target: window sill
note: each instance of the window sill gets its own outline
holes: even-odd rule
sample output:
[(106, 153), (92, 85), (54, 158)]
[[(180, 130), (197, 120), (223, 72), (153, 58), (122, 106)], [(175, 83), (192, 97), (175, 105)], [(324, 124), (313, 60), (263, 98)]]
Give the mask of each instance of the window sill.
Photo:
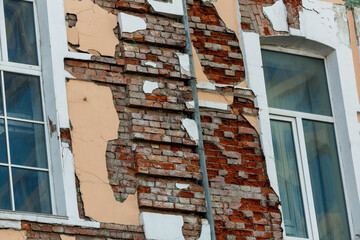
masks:
[(99, 222), (83, 220), (83, 219), (71, 217), (71, 218), (64, 216), (51, 215), (31, 213), (22, 213), (14, 212), (0, 211), (0, 228), (10, 228), (21, 229), (21, 221), (28, 221), (40, 223), (53, 224), (69, 226), (73, 226), (93, 228), (100, 228), (100, 224)]

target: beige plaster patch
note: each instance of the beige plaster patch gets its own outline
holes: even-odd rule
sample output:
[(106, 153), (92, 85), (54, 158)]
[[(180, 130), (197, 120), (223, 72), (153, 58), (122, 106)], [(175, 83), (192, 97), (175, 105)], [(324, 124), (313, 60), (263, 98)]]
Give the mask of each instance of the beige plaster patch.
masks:
[(260, 133), (259, 129), (258, 118), (255, 116), (248, 114), (242, 114), (245, 119), (254, 127), (258, 134), (259, 133)]
[(245, 80), (240, 83), (241, 84), (236, 85), (236, 88), (248, 88), (247, 82), (246, 78)]
[(61, 235), (60, 236), (61, 240), (76, 240), (76, 237), (75, 236)]
[(239, 41), (239, 47), (241, 48), (239, 37), (240, 36), (239, 31), (239, 26), (237, 9), (236, 4), (237, 4), (237, 0), (217, 0), (217, 1), (214, 5), (220, 17), (224, 22), (227, 28), (235, 32), (237, 37)]
[(78, 49), (82, 51), (87, 52), (91, 49), (95, 50), (101, 54), (107, 56), (114, 56), (116, 46), (119, 42), (115, 35), (113, 30), (117, 25), (117, 17), (111, 13), (108, 12), (90, 0), (64, 0), (65, 12), (75, 14), (77, 15), (77, 22), (75, 26), (71, 28), (67, 27), (68, 33), (68, 37), (70, 36), (69, 43), (76, 42), (78, 37)]
[(10, 229), (1, 229), (0, 232), (0, 239), (3, 240), (24, 240), (26, 239), (26, 235), (25, 231), (22, 231)]
[(67, 36), (68, 42), (74, 45), (79, 45), (79, 37), (78, 30), (74, 27), (71, 28), (67, 27)]
[(80, 181), (80, 189), (84, 204), (85, 214), (97, 221), (102, 222), (135, 225), (139, 225), (139, 212), (137, 195), (129, 195), (126, 201), (123, 204), (115, 199), (113, 192), (109, 183), (105, 157), (108, 141), (118, 137), (119, 119), (113, 103), (112, 93), (109, 87), (99, 86), (94, 83), (76, 80), (70, 80), (67, 84), (67, 93), (70, 119), (73, 127), (72, 134), (74, 160), (76, 173)]
[(234, 96), (232, 95), (227, 95), (218, 93), (214, 93), (198, 91), (198, 97), (199, 101), (203, 101), (219, 103), (230, 105), (232, 104), (234, 100)]
[(330, 2), (336, 4), (345, 4), (345, 2), (341, 0), (323, 0), (321, 1)]
[(210, 83), (210, 82), (207, 77), (203, 71), (200, 60), (199, 59), (195, 48), (192, 46), (193, 57), (194, 65), (195, 75), (197, 83), (198, 82), (205, 82)]

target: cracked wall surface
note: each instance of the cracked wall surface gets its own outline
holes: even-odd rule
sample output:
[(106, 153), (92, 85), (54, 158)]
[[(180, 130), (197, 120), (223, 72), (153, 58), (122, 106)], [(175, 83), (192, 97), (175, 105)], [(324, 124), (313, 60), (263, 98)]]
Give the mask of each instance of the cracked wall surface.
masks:
[(128, 197), (126, 201), (122, 203), (115, 199), (109, 183), (106, 165), (105, 156), (108, 141), (118, 137), (117, 132), (119, 125), (119, 120), (113, 102), (111, 90), (107, 87), (94, 85), (94, 83), (72, 80), (67, 83), (67, 93), (68, 97), (69, 113), (72, 125), (72, 141), (75, 166), (75, 170), (80, 182), (80, 189), (84, 203), (85, 215), (97, 221), (133, 225), (139, 225), (139, 212), (136, 194)]

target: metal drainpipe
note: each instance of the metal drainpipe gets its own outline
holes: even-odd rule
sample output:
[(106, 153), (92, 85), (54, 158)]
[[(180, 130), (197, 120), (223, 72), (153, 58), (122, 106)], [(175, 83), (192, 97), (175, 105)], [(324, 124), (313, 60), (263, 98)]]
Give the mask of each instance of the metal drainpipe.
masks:
[(200, 116), (198, 97), (197, 92), (195, 72), (193, 58), (192, 47), (192, 43), (190, 33), (188, 16), (187, 11), (187, 5), (186, 0), (182, 0), (183, 4), (184, 15), (182, 21), (185, 27), (186, 41), (185, 53), (189, 54), (190, 70), (191, 75), (190, 84), (192, 91), (193, 98), (194, 104), (194, 109), (193, 118), (196, 122), (198, 130), (199, 136), (199, 141), (198, 146), (196, 150), (200, 157), (200, 165), (202, 172), (202, 185), (204, 188), (205, 197), (207, 213), (206, 211), (206, 217), (209, 223), (210, 227), (211, 236), (211, 240), (216, 240), (213, 215), (212, 212), (211, 196), (210, 195), (209, 185), (204, 148), (202, 130)]

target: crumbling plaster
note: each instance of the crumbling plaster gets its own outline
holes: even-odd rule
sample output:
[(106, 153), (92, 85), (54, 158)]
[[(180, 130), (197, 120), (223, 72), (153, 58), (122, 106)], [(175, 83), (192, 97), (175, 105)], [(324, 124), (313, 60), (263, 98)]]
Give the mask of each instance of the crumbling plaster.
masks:
[(175, 17), (182, 17), (184, 14), (182, 2), (182, 0), (173, 0), (168, 2), (155, 0), (147, 0), (147, 1), (151, 6), (153, 10), (154, 11), (160, 14), (162, 14), (166, 16)]
[(118, 20), (121, 33), (125, 32), (130, 33), (136, 32), (137, 31), (146, 29), (147, 25), (144, 19), (140, 18), (140, 17), (124, 13), (119, 13), (118, 16)]
[(268, 18), (272, 24), (274, 30), (279, 31), (283, 31), (288, 32), (287, 13), (286, 7), (283, 1), (284, 0), (277, 0), (273, 5), (265, 7), (263, 7), (263, 11), (264, 13)]
[(0, 239), (5, 240), (25, 240), (26, 238), (26, 232), (24, 231), (15, 230), (11, 229), (0, 229)]
[(80, 188), (86, 216), (90, 217), (96, 221), (122, 224), (135, 225), (139, 225), (139, 212), (137, 195), (129, 195), (126, 201), (123, 203), (116, 201), (109, 183), (105, 157), (108, 141), (118, 138), (119, 119), (113, 103), (112, 93), (109, 87), (99, 86), (94, 83), (76, 80), (70, 80), (67, 84), (67, 92), (70, 118), (73, 129), (72, 134), (73, 150), (75, 166), (75, 170), (80, 182)]
[(65, 13), (77, 14), (77, 22), (75, 26), (71, 28), (67, 27), (68, 35), (68, 41), (74, 45), (78, 45), (77, 49), (84, 52), (90, 52), (92, 53), (97, 52), (105, 56), (114, 56), (116, 46), (119, 42), (114, 33), (114, 28), (117, 27), (117, 17), (103, 9), (98, 5), (89, 0), (64, 0), (65, 9)]

